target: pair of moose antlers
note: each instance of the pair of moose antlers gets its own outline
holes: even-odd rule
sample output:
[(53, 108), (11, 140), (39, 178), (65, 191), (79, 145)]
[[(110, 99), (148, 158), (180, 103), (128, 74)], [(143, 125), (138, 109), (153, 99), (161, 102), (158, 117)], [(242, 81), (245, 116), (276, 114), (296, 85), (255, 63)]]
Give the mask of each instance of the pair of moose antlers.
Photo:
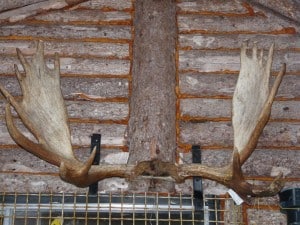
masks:
[[(177, 182), (181, 182), (193, 176), (197, 176), (216, 181), (232, 189), (244, 199), (250, 196), (271, 196), (276, 194), (283, 186), (280, 175), (270, 184), (266, 186), (249, 184), (244, 178), (241, 167), (255, 149), (259, 138), (270, 116), (273, 101), (280, 84), (285, 73), (285, 63), (277, 76), (272, 88), (269, 91), (269, 81), (273, 55), (274, 45), (270, 47), (266, 62), (263, 58), (263, 50), (258, 50), (255, 42), (252, 49), (252, 55), (248, 56), (247, 51), (247, 43), (243, 43), (241, 50), (241, 68), (233, 99), (232, 120), (234, 132), (234, 147), (230, 163), (224, 167), (215, 168), (197, 164), (177, 164), (159, 161), (147, 161), (141, 162), (136, 165), (92, 165), (95, 154), (95, 149), (85, 164), (75, 157), (72, 149), (70, 132), (67, 113), (60, 87), (60, 67), (58, 54), (55, 54), (54, 69), (48, 68), (45, 63), (44, 54), (44, 44), (40, 41), (37, 45), (37, 50), (31, 60), (27, 60), (18, 48), (17, 54), (26, 74), (21, 73), (15, 64), (14, 68), (23, 94), (22, 100), (18, 101), (0, 84), (0, 90), (7, 101), (5, 115), (8, 131), (15, 142), (27, 151), (52, 164), (58, 166), (61, 179), (80, 187), (85, 187), (100, 180), (111, 177), (120, 177), (132, 179), (140, 175), (147, 174), (157, 175), (162, 174), (170, 176)], [(31, 141), (22, 134), (15, 125), (11, 111), (11, 106), (15, 109), (24, 124), (36, 139), (36, 142)]]

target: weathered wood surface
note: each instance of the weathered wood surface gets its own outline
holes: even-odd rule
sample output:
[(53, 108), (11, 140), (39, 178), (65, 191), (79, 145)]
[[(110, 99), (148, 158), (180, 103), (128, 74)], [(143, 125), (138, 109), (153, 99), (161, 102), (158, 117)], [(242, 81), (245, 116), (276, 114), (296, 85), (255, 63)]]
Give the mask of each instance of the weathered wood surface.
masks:
[[(188, 71), (190, 70), (195, 71), (209, 72), (222, 71), (239, 71), (240, 67), (240, 51), (209, 51), (192, 50), (188, 51), (179, 51), (179, 70)], [(279, 51), (281, 52), (275, 52), (272, 67), (272, 71), (279, 71), (283, 62), (287, 64), (287, 72), (296, 72), (300, 71), (300, 64), (299, 60), (300, 56), (300, 52)], [(226, 61), (222, 60), (226, 57)]]
[(125, 10), (131, 10), (133, 7), (133, 2), (128, 0), (91, 0), (93, 1), (88, 1), (80, 4), (78, 8), (85, 8), (99, 10), (116, 10), (120, 11)]
[(56, 176), (44, 174), (38, 175), (28, 174), (26, 175), (14, 173), (1, 173), (0, 175), (1, 191), (6, 192), (17, 192), (21, 193), (32, 192), (30, 193), (37, 192), (42, 192), (46, 193), (53, 192), (63, 192), (72, 193), (79, 192), (83, 193), (88, 191), (88, 188), (78, 188), (65, 182), (61, 180), (59, 176)]
[[(97, 101), (97, 100), (102, 101), (100, 100), (106, 101), (112, 98), (128, 98), (129, 93), (128, 92), (129, 81), (125, 78), (92, 78), (70, 77), (61, 77), (61, 85), (62, 91), (64, 98), (69, 99), (73, 99), (77, 100), (81, 98), (81, 94), (87, 95), (93, 98)], [(18, 83), (16, 77), (10, 76), (2, 76), (0, 79), (1, 84), (14, 96), (21, 96), (21, 91)]]
[(76, 11), (72, 10), (68, 11), (67, 10), (63, 11), (58, 11), (50, 12), (46, 14), (39, 15), (34, 18), (34, 22), (39, 21), (54, 23), (72, 23), (76, 22), (85, 23), (83, 22), (101, 24), (101, 23), (124, 24), (130, 24), (131, 22), (131, 12), (114, 11), (102, 12), (98, 10), (94, 10), (84, 9), (85, 10), (80, 10)]
[(287, 219), (286, 215), (278, 211), (260, 209), (260, 207), (258, 204), (256, 208), (256, 206), (253, 207), (253, 209), (249, 209), (248, 208), (247, 213), (249, 216), (247, 217), (248, 221), (246, 221), (250, 224), (285, 224), (287, 220)]
[(299, 33), (299, 27), (295, 27), (291, 28), (291, 24), (287, 21), (282, 20), (282, 19), (272, 15), (266, 15), (263, 17), (259, 15), (254, 16), (250, 17), (239, 17), (238, 19), (234, 17), (208, 16), (204, 18), (197, 15), (190, 14), (188, 15), (178, 15), (178, 28), (180, 33), (186, 33), (198, 31), (210, 33), (268, 33), (285, 32), (286, 29), (290, 29), (292, 33), (296, 33), (296, 29)]
[[(238, 76), (234, 74), (229, 74), (223, 73), (219, 74), (215, 73), (210, 74), (192, 73), (183, 73), (185, 74), (180, 74), (179, 79), (180, 93), (186, 95), (190, 95), (196, 97), (218, 97), (231, 98), (233, 94), (235, 86)], [(300, 95), (300, 76), (296, 75), (285, 75), (277, 94), (276, 98), (299, 99)], [(272, 83), (275, 77), (272, 77)]]
[[(124, 142), (124, 136), (126, 125), (113, 124), (79, 123), (71, 123), (70, 126), (72, 144), (80, 146), (90, 146), (90, 135), (94, 133), (98, 133), (102, 134), (101, 144), (105, 145), (118, 146), (123, 146)], [(2, 120), (0, 120), (0, 130), (1, 134), (0, 139), (0, 145), (10, 145), (15, 143), (11, 138), (7, 130), (5, 122)], [(30, 138), (34, 140), (30, 132), (22, 125), (20, 121), (17, 120), (16, 123), (25, 136)]]
[(21, 1), (15, 0), (2, 0), (1, 3), (0, 11), (3, 11), (11, 9), (20, 7), (31, 4), (39, 2), (41, 0), (25, 0)]
[(128, 116), (129, 110), (128, 104), (126, 103), (108, 102), (101, 102), (79, 101), (66, 101), (67, 110), (68, 112), (69, 118), (82, 118), (100, 120), (98, 121), (105, 120), (118, 121), (122, 120), (125, 121)]
[[(67, 57), (82, 57), (89, 58), (93, 57), (97, 58), (120, 59), (129, 59), (129, 43), (112, 43), (90, 42), (86, 42), (80, 41), (72, 42), (67, 40), (65, 41), (44, 41), (45, 49), (45, 55), (53, 56), (57, 52), (60, 56)], [(31, 41), (21, 40), (0, 40), (0, 51), (2, 56), (16, 56), (16, 48), (18, 48), (26, 55), (31, 55), (36, 51), (35, 42)]]
[[(26, 175), (22, 174), (17, 174), (10, 173), (6, 174), (0, 173), (1, 192), (12, 192), (27, 193), (25, 192), (35, 193), (39, 192), (46, 193), (54, 192), (75, 193), (88, 193), (88, 188), (79, 188), (73, 185), (71, 185), (61, 180), (59, 176), (48, 175), (46, 174), (36, 175), (30, 174)], [(108, 190), (111, 192), (115, 192), (119, 193), (128, 189), (128, 183), (123, 179), (118, 178), (109, 179), (103, 180), (99, 182), (98, 187), (99, 192), (103, 192)]]
[[(189, 118), (192, 120), (193, 118), (208, 119), (206, 120), (213, 119), (219, 119), (217, 118), (223, 119), (230, 120), (231, 116), (232, 104), (231, 99), (214, 99), (196, 98), (194, 99), (182, 99), (180, 102), (181, 112), (181, 116)], [(300, 123), (300, 104), (296, 101), (276, 101), (273, 103), (271, 115), (271, 120), (288, 120), (292, 118), (292, 120), (298, 120)]]
[[(284, 174), (284, 178), (298, 178), (300, 175), (299, 167), (300, 165), (299, 159), (300, 155), (300, 151), (287, 150), (281, 149), (261, 149), (257, 148), (248, 160), (243, 166), (243, 171), (246, 177), (266, 177), (275, 176), (281, 170)], [(212, 167), (219, 166), (219, 167), (227, 165), (231, 158), (231, 154), (232, 150), (228, 149), (227, 150), (221, 149), (211, 149), (207, 150), (203, 150), (201, 153), (202, 159), (202, 164), (207, 165)], [(192, 157), (191, 153), (180, 153), (180, 160), (185, 163), (192, 163)], [(265, 163), (260, 163), (263, 159)]]
[(180, 9), (179, 13), (184, 13), (182, 12), (189, 13), (210, 13), (210, 14), (217, 13), (221, 13), (226, 14), (224, 13), (239, 14), (244, 14), (248, 13), (248, 10), (241, 2), (237, 1), (231, 1), (221, 2), (217, 0), (211, 0), (209, 5), (205, 0), (199, 0), (197, 1), (178, 1), (177, 7)]
[(131, 39), (131, 26), (121, 25), (115, 26), (111, 25), (107, 26), (103, 25), (82, 25), (46, 24), (33, 25), (27, 24), (17, 24), (15, 25), (6, 25), (1, 26), (0, 32), (0, 36), (9, 38), (10, 36), (17, 37), (28, 37), (42, 39), (97, 39), (107, 39), (127, 41)]
[[(180, 122), (180, 142), (188, 144), (199, 144), (205, 146), (214, 146), (233, 147), (233, 137), (232, 126), (230, 121), (227, 122), (206, 122), (202, 123), (184, 122)], [(300, 122), (286, 123), (288, 122), (269, 122), (265, 128), (260, 138), (258, 143), (258, 147), (269, 147), (273, 146), (280, 147), (293, 147), (300, 148), (300, 141), (299, 136), (300, 126)]]
[(268, 49), (274, 42), (276, 50), (284, 50), (288, 49), (289, 51), (293, 51), (293, 49), (299, 50), (300, 46), (299, 41), (299, 37), (290, 35), (271, 35), (249, 34), (232, 34), (220, 35), (198, 34), (181, 34), (178, 39), (180, 48), (192, 49), (196, 50), (197, 49), (205, 49), (203, 50), (212, 49), (219, 49), (221, 50), (225, 48), (230, 49), (236, 49), (240, 47), (245, 40), (251, 40), (251, 42), (257, 42), (260, 47), (264, 49)]
[[(1, 154), (0, 163), (0, 170), (3, 174), (3, 172), (12, 172), (28, 174), (35, 174), (37, 175), (41, 173), (48, 173), (54, 175), (58, 175), (58, 167), (56, 167), (19, 148), (13, 148), (11, 149), (3, 150)], [(126, 164), (128, 157), (128, 152), (121, 152), (120, 149), (109, 149), (101, 148), (101, 152), (100, 163), (103, 164)], [(76, 156), (79, 160), (83, 162), (87, 160), (90, 155), (90, 148), (81, 148), (79, 149), (75, 149), (74, 152)]]
[(68, 98), (68, 97), (72, 98), (78, 96), (78, 93), (83, 93), (99, 99), (99, 100), (103, 99), (112, 98), (127, 98), (129, 94), (128, 92), (129, 84), (128, 79), (124, 78), (125, 79), (117, 78), (110, 79), (104, 78), (95, 78), (91, 79), (91, 78), (87, 79), (78, 77), (71, 77), (69, 78), (62, 78), (62, 91), (64, 96)]
[[(22, 20), (23, 20), (28, 17), (36, 15), (42, 12), (59, 9), (67, 7), (71, 7), (77, 4), (87, 1), (88, 0), (74, 0), (70, 1), (66, 0), (55, 1), (51, 0), (44, 0), (46, 1), (41, 1), (27, 2), (20, 4), (13, 1), (9, 4), (9, 8), (6, 9), (8, 10), (3, 10), (0, 14), (0, 22), (4, 23), (11, 22), (16, 22)], [(2, 10), (1, 9), (2, 5), (0, 8), (0, 12)], [(1, 3), (4, 4), (6, 3)]]
[[(128, 75), (130, 70), (130, 61), (128, 60), (109, 59), (81, 58), (70, 58), (60, 57), (60, 71), (62, 75), (68, 74), (87, 75), (116, 75), (114, 76), (123, 75)], [(12, 56), (0, 56), (0, 61), (2, 62), (2, 66), (0, 72), (4, 74), (14, 74), (13, 64), (16, 64), (22, 73), (23, 69), (17, 58)], [(53, 63), (52, 59), (46, 59), (48, 67), (53, 69)]]
[[(300, 19), (299, 10), (300, 12), (300, 7), (299, 2), (292, 0), (280, 1), (282, 0), (271, 0), (273, 1), (265, 0), (250, 0), (251, 4), (256, 2), (255, 6), (258, 7), (262, 9), (266, 9), (264, 8), (270, 9), (270, 11), (276, 12), (276, 15), (282, 15), (283, 19), (285, 17), (288, 17), (284, 19), (290, 18), (294, 21), (299, 23)], [(260, 4), (265, 7), (259, 7), (261, 5)], [(293, 9), (295, 10), (290, 10)]]
[[(68, 113), (69, 118), (78, 119), (82, 119), (88, 121), (95, 122), (114, 123), (112, 122), (120, 123), (124, 123), (127, 121), (129, 110), (128, 103), (116, 102), (104, 102), (82, 101), (65, 101)], [(5, 100), (0, 98), (0, 118), (4, 118), (5, 110), (5, 106), (7, 103)], [(14, 116), (18, 116), (14, 111), (13, 114)]]

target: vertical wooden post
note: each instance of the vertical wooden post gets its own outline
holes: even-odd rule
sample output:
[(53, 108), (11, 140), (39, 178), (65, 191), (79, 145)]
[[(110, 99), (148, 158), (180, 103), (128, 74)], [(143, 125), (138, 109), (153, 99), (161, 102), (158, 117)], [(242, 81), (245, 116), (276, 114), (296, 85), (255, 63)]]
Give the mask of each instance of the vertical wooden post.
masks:
[[(171, 0), (135, 0), (134, 35), (133, 54), (132, 85), (130, 103), (130, 115), (128, 131), (129, 150), (130, 154), (129, 159), (129, 163), (134, 164), (137, 162), (156, 159), (161, 161), (174, 162), (175, 158), (176, 140), (176, 96), (175, 92), (176, 82), (175, 51), (177, 34), (176, 19), (176, 8), (175, 1)], [(170, 191), (175, 186), (169, 182), (160, 182), (153, 180), (150, 185), (152, 191)], [(131, 188), (141, 190), (145, 185), (145, 180), (139, 184), (135, 183)]]

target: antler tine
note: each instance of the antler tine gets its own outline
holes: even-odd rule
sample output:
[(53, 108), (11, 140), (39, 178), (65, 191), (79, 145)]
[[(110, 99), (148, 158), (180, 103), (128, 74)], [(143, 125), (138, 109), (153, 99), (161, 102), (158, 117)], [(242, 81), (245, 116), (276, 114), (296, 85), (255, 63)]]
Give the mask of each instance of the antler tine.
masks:
[(92, 152), (85, 164), (79, 163), (81, 164), (74, 164), (74, 161), (68, 161), (62, 160), (60, 164), (60, 169), (59, 173), (61, 178), (66, 181), (74, 184), (74, 180), (75, 181), (77, 186), (81, 186), (86, 183), (86, 178), (88, 177), (88, 173), (93, 163), (96, 153), (96, 147), (95, 147)]
[(88, 160), (84, 164), (79, 162), (75, 163), (74, 161), (67, 161), (63, 160), (60, 165), (60, 169), (59, 174), (62, 180), (73, 184), (79, 187), (85, 187), (89, 185), (105, 178), (115, 177), (119, 177), (128, 178), (132, 177), (135, 167), (130, 165), (101, 165), (93, 166), (93, 160), (96, 154), (96, 148), (94, 148)]
[(16, 143), (36, 156), (45, 160), (50, 163), (54, 165), (59, 166), (60, 159), (58, 158), (60, 157), (55, 154), (49, 155), (47, 151), (45, 150), (41, 144), (38, 144), (32, 141), (23, 135), (16, 127), (14, 123), (10, 107), (12, 106), (9, 104), (7, 104), (5, 110), (5, 115), (7, 127), (9, 132), (12, 137), (16, 142)]
[(275, 80), (271, 90), (259, 117), (258, 122), (253, 131), (251, 135), (252, 138), (250, 139), (243, 150), (240, 154), (240, 160), (242, 165), (250, 156), (255, 149), (256, 146), (259, 138), (263, 130), (269, 119), (271, 112), (272, 105), (276, 94), (278, 90), (284, 75), (286, 71), (286, 66), (285, 62), (282, 66), (282, 67)]
[(235, 191), (237, 193), (248, 203), (248, 198), (249, 196), (254, 197), (264, 197), (273, 196), (279, 192), (283, 187), (284, 184), (281, 179), (283, 174), (279, 174), (269, 185), (256, 185), (248, 183), (245, 179), (242, 170), (242, 165), (239, 152), (236, 150), (233, 151), (232, 160), (232, 178), (225, 183), (225, 185), (229, 187)]
[(259, 138), (265, 126), (269, 119), (271, 112), (272, 104), (286, 69), (286, 65), (284, 63), (275, 81), (271, 91), (269, 91), (269, 78), (271, 73), (271, 69), (274, 50), (274, 45), (273, 43), (269, 49), (268, 56), (265, 66), (263, 64), (263, 56), (262, 49), (259, 57), (257, 54), (257, 44), (254, 43), (252, 51), (252, 56), (248, 57), (246, 53), (247, 43), (243, 43), (241, 50), (241, 68), (239, 78), (233, 98), (233, 116), (232, 118), (234, 130), (234, 145), (240, 153), (241, 163), (242, 165), (252, 153), (256, 147)]

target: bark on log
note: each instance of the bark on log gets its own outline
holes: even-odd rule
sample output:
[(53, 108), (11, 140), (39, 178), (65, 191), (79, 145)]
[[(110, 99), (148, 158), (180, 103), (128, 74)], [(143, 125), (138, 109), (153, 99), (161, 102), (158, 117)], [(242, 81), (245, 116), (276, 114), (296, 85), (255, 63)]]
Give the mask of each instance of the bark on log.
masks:
[(89, 0), (45, 0), (41, 1), (26, 1), (22, 3), (20, 1), (12, 2), (11, 0), (9, 6), (5, 6), (5, 1), (0, 8), (0, 23), (11, 22), (16, 22), (24, 19), (28, 17), (36, 15), (42, 12), (46, 12), (47, 11), (60, 9), (73, 6), (77, 4), (79, 4)]
[[(176, 13), (175, 2), (172, 0), (159, 1), (155, 0), (142, 0), (135, 2), (135, 19), (134, 17), (135, 36), (133, 48), (133, 55), (132, 86), (130, 102), (130, 117), (128, 129), (129, 150), (130, 154), (129, 159), (129, 164), (134, 164), (141, 161), (146, 161), (153, 160), (157, 161), (174, 162), (176, 145), (176, 96), (175, 92), (176, 80), (175, 57), (175, 47), (177, 31), (176, 26)], [(152, 180), (146, 186), (144, 180), (140, 180), (132, 183), (132, 189), (142, 190), (141, 189), (156, 191), (172, 191), (174, 184), (171, 182)]]

